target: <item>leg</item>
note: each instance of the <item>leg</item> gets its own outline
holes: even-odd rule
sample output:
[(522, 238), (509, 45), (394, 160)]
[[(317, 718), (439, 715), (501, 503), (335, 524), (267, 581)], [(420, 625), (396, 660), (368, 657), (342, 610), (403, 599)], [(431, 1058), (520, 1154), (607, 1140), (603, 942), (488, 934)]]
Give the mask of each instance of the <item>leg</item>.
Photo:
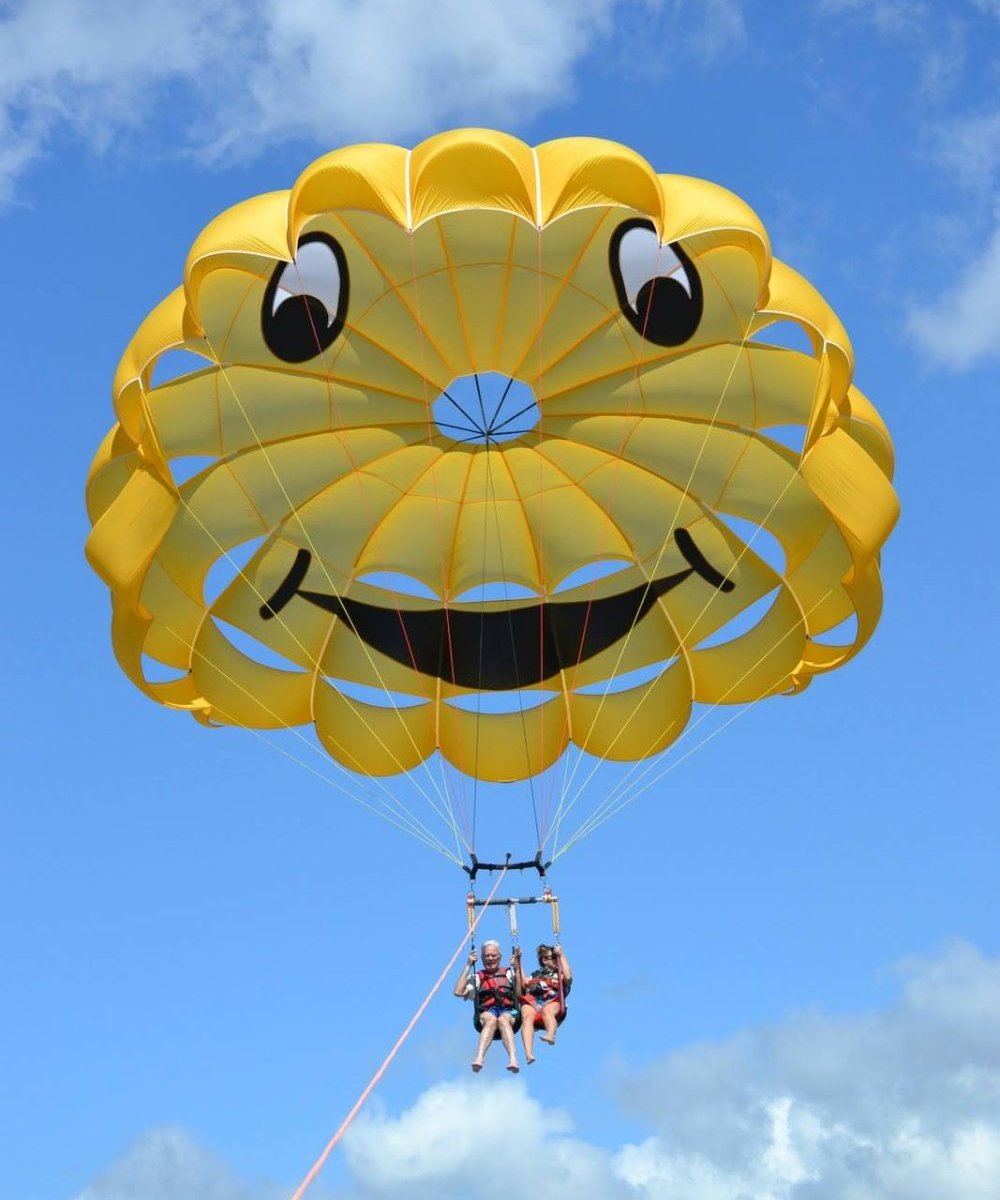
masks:
[(478, 1072), (482, 1069), (484, 1057), (492, 1042), (497, 1026), (497, 1018), (490, 1013), (481, 1013), (481, 1028), (476, 1055), (471, 1064), (473, 1072)]
[(521, 1031), (526, 1061), (530, 1066), (535, 1060), (533, 1053), (533, 1044), (535, 1029), (534, 1022), (535, 1012), (533, 1004), (525, 1004), (521, 1006), (522, 1020)]
[(508, 1054), (509, 1059), (506, 1070), (517, 1073), (519, 1069), (516, 1056), (516, 1050), (514, 1036), (514, 1027), (513, 1018), (505, 1013), (497, 1018), (501, 1041)]
[(550, 1045), (554, 1045), (557, 1028), (557, 1017), (559, 1010), (559, 1005), (558, 1001), (551, 1001), (545, 1005), (542, 1011), (542, 1016), (544, 1027), (544, 1033), (541, 1034), (541, 1040)]

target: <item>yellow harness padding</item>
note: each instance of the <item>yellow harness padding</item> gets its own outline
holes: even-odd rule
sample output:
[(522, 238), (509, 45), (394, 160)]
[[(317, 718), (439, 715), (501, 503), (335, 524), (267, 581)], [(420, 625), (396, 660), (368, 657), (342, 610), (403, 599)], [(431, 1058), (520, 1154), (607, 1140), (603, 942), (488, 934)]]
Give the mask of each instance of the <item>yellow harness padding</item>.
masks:
[[(740, 703), (804, 688), (814, 676), (847, 662), (871, 636), (881, 613), (880, 551), (898, 516), (891, 442), (878, 412), (853, 384), (853, 352), (840, 320), (810, 283), (772, 256), (766, 230), (743, 200), (707, 181), (658, 173), (635, 151), (601, 139), (566, 138), (533, 148), (505, 133), (465, 128), (431, 138), (411, 150), (372, 143), (332, 151), (307, 167), (292, 188), (241, 202), (212, 221), (191, 246), (182, 284), (148, 315), (125, 350), (113, 385), (117, 422), (95, 457), (88, 482), (88, 559), (112, 592), (112, 642), (121, 667), (147, 695), (213, 723), (275, 728), (313, 723), (323, 747), (348, 768), (378, 776), (409, 770), (437, 750), (464, 772), (495, 781), (525, 778), (552, 764), (571, 741), (597, 755), (632, 761), (661, 751), (682, 733), (694, 704)], [(463, 438), (438, 419), (442, 395), (488, 375), (513, 380), (535, 398), (534, 424), (508, 438)], [(470, 660), (485, 652), (457, 627), (531, 632), (536, 613), (545, 627), (579, 630), (579, 643), (525, 671), (527, 650), (499, 646), (516, 673), (500, 687), (476, 687)], [(157, 383), (157, 366), (177, 349), (197, 355), (202, 367)], [(798, 324), (810, 351), (767, 344), (769, 325)], [(420, 596), (379, 585), (379, 573), (411, 579)], [(231, 557), (228, 583), (215, 595), (212, 572)], [(621, 572), (595, 580), (586, 570), (611, 561)], [(269, 331), (295, 318), (298, 343)]]

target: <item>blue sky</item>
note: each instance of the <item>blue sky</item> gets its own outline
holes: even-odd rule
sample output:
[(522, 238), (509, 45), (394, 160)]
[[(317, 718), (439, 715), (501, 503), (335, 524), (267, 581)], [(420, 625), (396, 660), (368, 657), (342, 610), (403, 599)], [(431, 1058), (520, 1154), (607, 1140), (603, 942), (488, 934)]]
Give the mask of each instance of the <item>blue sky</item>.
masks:
[[(111, 418), (110, 385), (117, 358), (142, 315), (178, 283), (189, 244), (210, 217), (243, 197), (288, 185), (316, 154), (354, 139), (413, 142), (450, 125), (498, 125), (533, 143), (573, 133), (609, 137), (637, 148), (660, 170), (708, 177), (742, 195), (765, 220), (777, 254), (808, 275), (838, 311), (854, 340), (857, 382), (877, 404), (895, 436), (903, 517), (884, 554), (886, 612), (873, 642), (857, 660), (797, 698), (755, 705), (702, 746), (692, 737), (654, 788), (561, 861), (554, 876), (578, 984), (560, 1045), (514, 1082), (493, 1062), (472, 1082), (468, 1012), (445, 994), (436, 1000), (351, 1137), (309, 1194), (346, 1200), (510, 1195), (511, 1178), (552, 1174), (551, 1194), (587, 1200), (985, 1200), (1000, 1191), (1000, 940), (997, 933), (996, 373), (1000, 349), (1000, 9), (997, 0), (878, 0), (639, 2), (308, 0), (269, 3), (31, 0), (0, 8), (0, 230), (6, 267), (5, 793), (0, 866), (4, 984), (0, 992), (1, 1200), (269, 1200), (290, 1194), (462, 937), (465, 877), (251, 734), (206, 730), (143, 699), (119, 673), (109, 648), (107, 593), (84, 563), (83, 477)], [(483, 837), (518, 838), (517, 818), (484, 805)], [(539, 940), (545, 925), (524, 916), (525, 941)]]

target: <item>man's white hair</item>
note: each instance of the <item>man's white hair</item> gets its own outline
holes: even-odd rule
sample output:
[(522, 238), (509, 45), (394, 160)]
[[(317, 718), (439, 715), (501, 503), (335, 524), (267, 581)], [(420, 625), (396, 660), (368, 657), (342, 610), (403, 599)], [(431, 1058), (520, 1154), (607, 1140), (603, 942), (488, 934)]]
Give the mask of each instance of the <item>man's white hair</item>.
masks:
[(490, 939), (482, 943), (481, 950), (484, 953), (488, 948), (493, 947), (502, 953), (500, 944), (498, 941)]

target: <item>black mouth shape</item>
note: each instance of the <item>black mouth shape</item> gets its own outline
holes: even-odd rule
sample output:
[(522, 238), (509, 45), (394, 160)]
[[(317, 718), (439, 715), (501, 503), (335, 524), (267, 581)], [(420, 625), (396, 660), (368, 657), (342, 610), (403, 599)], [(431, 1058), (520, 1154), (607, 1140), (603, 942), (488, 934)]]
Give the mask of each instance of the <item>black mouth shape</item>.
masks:
[(388, 608), (352, 599), (301, 589), (312, 560), (311, 551), (300, 549), (284, 581), (260, 609), (263, 620), (273, 619), (295, 596), (340, 617), (367, 645), (401, 664), (426, 675), (469, 689), (499, 691), (532, 687), (592, 657), (616, 643), (651, 610), (658, 599), (695, 574), (725, 594), (736, 585), (710, 565), (685, 529), (677, 529), (673, 538), (688, 565), (687, 569), (597, 601), (547, 601), (531, 606), (485, 611), (471, 611), (447, 606), (424, 610)]

